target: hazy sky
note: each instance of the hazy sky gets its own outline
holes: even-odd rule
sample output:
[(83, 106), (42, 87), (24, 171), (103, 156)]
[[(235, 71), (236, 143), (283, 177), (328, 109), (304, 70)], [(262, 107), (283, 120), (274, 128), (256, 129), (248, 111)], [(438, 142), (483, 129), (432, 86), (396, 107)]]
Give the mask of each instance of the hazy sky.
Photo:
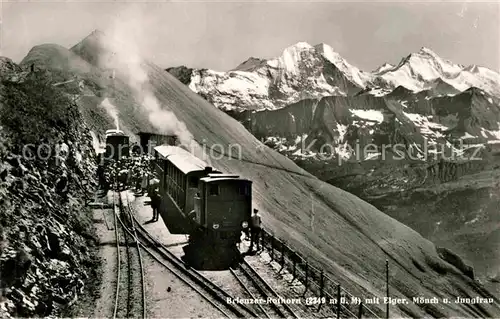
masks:
[(500, 67), (500, 2), (479, 3), (423, 2), (271, 2), (201, 2), (174, 2), (152, 1), (145, 3), (114, 1), (102, 2), (89, 0), (77, 2), (2, 2), (1, 54), (19, 62), (35, 44), (56, 43), (69, 48), (78, 42), (96, 28), (105, 30), (110, 21), (120, 17), (123, 11), (134, 12), (142, 25), (141, 35), (135, 40), (151, 60), (164, 67), (180, 65), (225, 70), (233, 68), (250, 56), (268, 58), (280, 55), (284, 48), (297, 42), (304, 41), (312, 44), (327, 43), (351, 63), (365, 70), (371, 70), (386, 62), (397, 64), (402, 57), (419, 50), (423, 46), (429, 47), (442, 57), (463, 64), (479, 64), (498, 71)]

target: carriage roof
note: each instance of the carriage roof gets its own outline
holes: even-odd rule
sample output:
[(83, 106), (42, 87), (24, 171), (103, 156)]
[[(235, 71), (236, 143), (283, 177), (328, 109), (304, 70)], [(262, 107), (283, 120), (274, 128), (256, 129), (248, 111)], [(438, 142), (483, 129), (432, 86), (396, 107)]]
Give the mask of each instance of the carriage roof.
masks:
[(125, 134), (122, 130), (116, 129), (110, 129), (105, 132), (106, 137), (110, 136), (121, 135), (125, 135)]
[(240, 178), (238, 175), (228, 174), (209, 174), (209, 176), (201, 178), (200, 180), (206, 183), (216, 182), (221, 181), (226, 181), (230, 180), (242, 182), (249, 182), (251, 183), (253, 181), (244, 178)]
[(162, 160), (168, 160), (175, 166), (185, 174), (195, 171), (200, 171), (204, 170), (208, 166), (205, 162), (189, 152), (180, 147), (176, 146), (164, 145), (159, 146), (154, 148), (154, 149)]

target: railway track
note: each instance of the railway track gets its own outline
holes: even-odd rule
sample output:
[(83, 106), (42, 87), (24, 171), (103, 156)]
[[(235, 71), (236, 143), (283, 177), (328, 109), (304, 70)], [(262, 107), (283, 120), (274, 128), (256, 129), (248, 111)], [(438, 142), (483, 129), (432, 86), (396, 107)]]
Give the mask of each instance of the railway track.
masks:
[(230, 318), (235, 316), (240, 318), (257, 317), (259, 316), (250, 308), (245, 305), (229, 302), (235, 299), (224, 290), (219, 287), (210, 280), (194, 269), (190, 268), (180, 259), (171, 252), (163, 245), (152, 236), (149, 233), (137, 220), (133, 215), (133, 210), (129, 203), (127, 203), (131, 216), (132, 223), (138, 227), (135, 227), (138, 242), (140, 247), (166, 268), (178, 278), (189, 286), (217, 309), (220, 311), (223, 316)]
[[(122, 318), (139, 317), (146, 318), (145, 286), (143, 265), (140, 247), (135, 239), (136, 238), (131, 231), (135, 231), (133, 225), (126, 225), (130, 219), (131, 213), (124, 208), (120, 192), (113, 192), (114, 227), (117, 246), (117, 269), (116, 290), (113, 314), (113, 318)], [(136, 289), (139, 285), (142, 289)]]
[(230, 271), (247, 293), (250, 298), (258, 302), (255, 303), (253, 308), (258, 312), (261, 317), (274, 318), (299, 318), (295, 311), (288, 304), (285, 298), (283, 298), (261, 277), (253, 267), (244, 260), (237, 269), (230, 268)]

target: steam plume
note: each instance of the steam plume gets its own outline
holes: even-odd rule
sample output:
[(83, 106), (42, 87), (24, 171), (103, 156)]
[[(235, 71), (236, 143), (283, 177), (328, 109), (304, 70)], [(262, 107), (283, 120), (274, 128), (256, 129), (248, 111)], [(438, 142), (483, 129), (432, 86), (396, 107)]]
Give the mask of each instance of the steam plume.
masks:
[(193, 138), (184, 123), (178, 120), (174, 113), (166, 109), (167, 105), (162, 105), (153, 92), (149, 77), (148, 70), (152, 68), (146, 63), (140, 51), (140, 39), (144, 38), (142, 34), (142, 25), (147, 19), (141, 15), (140, 9), (134, 8), (123, 12), (112, 23), (110, 28), (105, 31), (105, 36), (101, 37), (101, 46), (105, 49), (103, 53), (100, 57), (100, 65), (110, 69), (116, 72), (116, 77), (125, 78), (133, 92), (135, 100), (142, 105), (143, 108), (147, 113), (149, 121), (153, 127), (163, 134), (169, 135), (173, 134), (177, 135), (182, 144), (188, 145), (192, 142)]
[(114, 119), (116, 129), (119, 130), (119, 124), (118, 111), (116, 107), (110, 102), (108, 98), (106, 98), (101, 102), (100, 106), (104, 108), (110, 116)]

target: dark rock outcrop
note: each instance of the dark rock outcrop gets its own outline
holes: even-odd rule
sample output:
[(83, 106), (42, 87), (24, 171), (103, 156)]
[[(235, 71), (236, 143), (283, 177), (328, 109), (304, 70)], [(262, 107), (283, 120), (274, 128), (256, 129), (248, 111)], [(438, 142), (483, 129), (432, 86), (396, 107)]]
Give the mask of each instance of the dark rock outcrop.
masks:
[(454, 266), (461, 271), (466, 275), (472, 279), (474, 279), (474, 271), (473, 267), (470, 266), (465, 263), (462, 258), (461, 258), (450, 250), (446, 248), (441, 247), (437, 247), (437, 251), (440, 257), (447, 262)]
[(192, 68), (188, 68), (184, 66), (178, 66), (180, 67), (175, 67), (167, 68), (166, 71), (173, 75), (175, 77), (181, 82), (186, 85), (189, 85), (190, 83), (193, 70)]

